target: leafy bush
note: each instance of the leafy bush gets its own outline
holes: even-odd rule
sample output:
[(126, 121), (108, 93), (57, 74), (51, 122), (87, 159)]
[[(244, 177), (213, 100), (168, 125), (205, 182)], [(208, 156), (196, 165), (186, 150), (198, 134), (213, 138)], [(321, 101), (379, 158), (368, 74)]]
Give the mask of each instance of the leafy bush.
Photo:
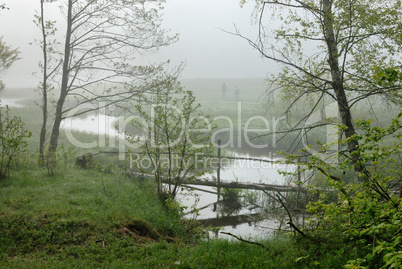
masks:
[[(316, 168), (326, 175), (330, 186), (339, 191), (338, 198), (335, 202), (328, 202), (327, 195), (322, 195), (318, 201), (309, 204), (309, 211), (315, 215), (310, 224), (311, 234), (317, 240), (331, 242), (337, 240), (346, 245), (352, 245), (364, 251), (364, 256), (349, 261), (345, 268), (402, 268), (402, 213), (400, 189), (402, 172), (400, 164), (402, 145), (401, 140), (402, 114), (401, 112), (388, 128), (372, 127), (370, 121), (357, 121), (356, 124), (364, 133), (351, 138), (359, 140), (361, 146), (357, 150), (361, 157), (361, 162), (365, 168), (363, 172), (369, 180), (361, 184), (347, 183), (341, 177), (336, 177), (333, 172), (338, 169), (348, 170), (352, 165), (350, 156), (344, 155), (346, 157), (339, 167), (332, 167), (317, 159), (312, 158), (309, 163), (310, 168)], [(399, 197), (395, 194), (399, 192)]]
[(1, 154), (0, 163), (0, 180), (6, 177), (20, 154), (24, 152), (27, 146), (27, 138), (31, 137), (31, 132), (24, 129), (24, 125), (20, 117), (15, 117), (11, 118), (9, 114), (9, 110), (8, 106), (4, 107), (0, 107), (0, 150)]

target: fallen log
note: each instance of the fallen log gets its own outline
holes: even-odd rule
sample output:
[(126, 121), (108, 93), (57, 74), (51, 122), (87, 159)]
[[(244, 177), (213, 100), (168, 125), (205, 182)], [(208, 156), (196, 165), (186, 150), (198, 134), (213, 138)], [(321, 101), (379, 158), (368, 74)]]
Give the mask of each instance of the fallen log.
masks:
[(198, 220), (202, 225), (206, 227), (208, 226), (212, 227), (225, 226), (236, 226), (245, 223), (250, 223), (260, 218), (260, 214), (256, 213), (252, 214), (248, 214), (233, 216), (223, 216), (218, 218), (200, 219)]
[[(268, 184), (247, 182), (227, 181), (220, 181), (220, 188), (237, 189), (243, 189), (260, 190), (280, 192), (296, 192), (300, 191), (303, 192), (307, 192), (309, 189), (305, 187), (300, 187), (292, 185), (284, 185)], [(181, 179), (180, 184), (178, 185), (183, 185), (187, 187), (194, 185), (200, 185), (205, 186), (214, 187), (218, 188), (219, 187), (217, 182), (212, 180), (202, 179), (197, 179), (191, 180), (185, 179)], [(153, 175), (140, 174), (142, 173), (131, 172), (127, 175), (133, 177), (133, 176), (145, 178), (154, 178)], [(162, 183), (169, 184), (169, 180), (166, 178), (161, 178)], [(175, 180), (171, 179), (170, 184), (175, 184)]]

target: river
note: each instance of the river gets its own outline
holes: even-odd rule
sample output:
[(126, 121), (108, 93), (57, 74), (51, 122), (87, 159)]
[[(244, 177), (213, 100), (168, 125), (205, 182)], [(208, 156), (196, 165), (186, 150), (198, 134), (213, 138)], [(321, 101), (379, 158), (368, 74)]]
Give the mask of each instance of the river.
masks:
[[(197, 190), (190, 192), (184, 188), (177, 197), (181, 204), (186, 207), (185, 214), (188, 219), (196, 219), (201, 221), (207, 225), (220, 227), (220, 231), (228, 232), (246, 238), (254, 238), (269, 236), (273, 231), (286, 228), (283, 222), (283, 214), (272, 214), (262, 208), (269, 198), (266, 194), (261, 191), (235, 191), (231, 193), (227, 190), (223, 190), (223, 196), (237, 196), (232, 194), (240, 195), (239, 199), (235, 199), (226, 203), (219, 202), (215, 207), (214, 204), (217, 200), (217, 195)], [(289, 184), (289, 179), (285, 176), (279, 173), (279, 171), (285, 171), (290, 172), (296, 169), (295, 165), (285, 165), (283, 164), (240, 159), (232, 161), (221, 170), (220, 176), (222, 181), (233, 181), (270, 184), (283, 185)], [(63, 128), (109, 135), (114, 136), (118, 136), (119, 134), (114, 127), (117, 117), (102, 115), (92, 115), (84, 118), (75, 118), (64, 121)], [(230, 152), (228, 153), (233, 157), (246, 158), (258, 158), (267, 161), (274, 161), (280, 159), (275, 156), (258, 157)], [(216, 192), (216, 188), (201, 186), (193, 186), (197, 188), (212, 192)], [(204, 178), (213, 179), (217, 173), (212, 173), (204, 176)], [(196, 207), (196, 215), (190, 212)], [(209, 236), (215, 236), (214, 232), (209, 232)], [(229, 237), (220, 233), (218, 237)], [(261, 211), (265, 212), (263, 217), (261, 217)], [(245, 194), (248, 198), (244, 198)]]

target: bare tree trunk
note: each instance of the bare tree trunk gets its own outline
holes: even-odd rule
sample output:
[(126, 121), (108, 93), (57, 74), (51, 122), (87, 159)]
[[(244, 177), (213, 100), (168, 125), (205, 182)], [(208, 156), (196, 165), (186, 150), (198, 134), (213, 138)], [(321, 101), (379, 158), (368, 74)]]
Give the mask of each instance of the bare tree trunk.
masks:
[[(350, 138), (356, 134), (353, 124), (349, 106), (343, 83), (343, 78), (339, 66), (339, 53), (334, 33), (332, 17), (332, 0), (322, 0), (324, 30), (325, 38), (328, 47), (329, 57), (328, 62), (330, 67), (332, 80), (332, 85), (337, 99), (338, 107), (342, 124), (346, 127), (345, 132), (346, 138)], [(360, 155), (357, 151), (359, 148), (359, 144), (357, 140), (350, 139), (348, 142), (348, 152), (350, 153), (352, 161), (354, 165), (354, 169), (357, 174), (360, 181), (365, 181), (368, 179), (363, 175), (364, 167), (359, 163)]]
[(44, 164), (45, 159), (44, 156), (44, 146), (46, 138), (46, 134), (47, 118), (48, 114), (47, 109), (47, 77), (48, 79), (47, 70), (48, 66), (47, 65), (48, 61), (47, 48), (47, 38), (45, 25), (44, 14), (44, 0), (41, 0), (41, 26), (43, 42), (42, 50), (43, 52), (43, 74), (42, 95), (43, 93), (42, 100), (42, 110), (43, 120), (41, 129), (40, 133), (39, 150), (39, 160), (41, 164)]
[(49, 151), (48, 149), (50, 155), (54, 155), (55, 151), (57, 150), (59, 134), (60, 134), (60, 127), (62, 119), (63, 111), (63, 107), (68, 91), (69, 74), (70, 70), (69, 67), (71, 47), (72, 17), (72, 0), (68, 0), (67, 21), (67, 28), (65, 41), (64, 58), (63, 63), (62, 80), (60, 96), (57, 103), (55, 117), (49, 145)]

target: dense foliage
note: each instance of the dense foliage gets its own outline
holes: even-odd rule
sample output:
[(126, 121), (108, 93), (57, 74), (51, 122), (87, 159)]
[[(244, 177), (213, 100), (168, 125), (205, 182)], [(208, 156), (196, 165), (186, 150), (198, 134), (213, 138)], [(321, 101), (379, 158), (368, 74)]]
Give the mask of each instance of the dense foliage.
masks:
[(11, 117), (9, 114), (9, 110), (8, 106), (4, 107), (0, 107), (0, 170), (0, 179), (5, 178), (8, 174), (11, 168), (15, 163), (24, 151), (27, 146), (27, 140), (31, 135), (31, 133), (25, 129), (21, 118), (15, 117)]
[[(402, 226), (401, 187), (402, 181), (401, 158), (402, 146), (401, 139), (402, 113), (397, 117), (388, 128), (373, 127), (369, 121), (357, 121), (356, 125), (361, 129), (362, 133), (351, 138), (362, 142), (359, 151), (365, 169), (364, 173), (369, 180), (363, 184), (349, 183), (344, 179), (345, 171), (351, 170), (351, 159), (346, 153), (341, 157), (342, 163), (338, 166), (330, 166), (315, 157), (311, 158), (308, 165), (312, 169), (317, 169), (326, 175), (329, 185), (335, 190), (339, 191), (338, 198), (334, 201), (329, 199), (328, 195), (322, 194), (319, 200), (309, 204), (309, 211), (315, 216), (310, 220), (309, 231), (314, 242), (323, 242), (333, 245), (353, 246), (365, 250), (366, 256), (349, 261), (346, 268), (400, 268), (402, 264)], [(339, 176), (335, 176), (339, 170), (344, 172)]]

